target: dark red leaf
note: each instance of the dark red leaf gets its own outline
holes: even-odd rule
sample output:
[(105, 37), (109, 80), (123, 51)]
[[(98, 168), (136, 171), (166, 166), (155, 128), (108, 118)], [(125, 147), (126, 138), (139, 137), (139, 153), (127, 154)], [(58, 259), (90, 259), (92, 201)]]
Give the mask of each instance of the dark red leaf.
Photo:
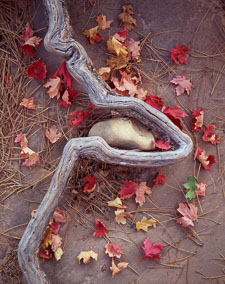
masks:
[(84, 192), (88, 192), (89, 193), (93, 191), (94, 191), (95, 187), (96, 189), (96, 184), (97, 182), (95, 176), (88, 175), (83, 179), (88, 182), (85, 186), (84, 188)]
[(47, 71), (46, 66), (40, 58), (39, 60), (38, 60), (34, 62), (30, 65), (28, 67), (26, 72), (29, 76), (31, 78), (36, 78), (40, 80), (42, 80), (46, 78), (46, 75)]
[(102, 222), (101, 222), (97, 219), (96, 218), (96, 222), (97, 232), (96, 230), (93, 234), (93, 236), (98, 237), (103, 237), (108, 231), (108, 229), (104, 226)]
[(213, 155), (207, 155), (205, 149), (203, 149), (199, 147), (197, 148), (197, 152), (196, 156), (197, 158), (205, 169), (207, 170), (211, 170), (211, 165), (215, 163), (216, 163), (215, 156)]
[(159, 183), (161, 184), (165, 184), (165, 180), (166, 178), (163, 174), (162, 176), (162, 172), (160, 171), (159, 171), (157, 176), (153, 181), (155, 182), (155, 186), (156, 188)]
[(41, 258), (50, 259), (52, 258), (52, 251), (51, 251), (47, 249), (40, 249), (39, 251), (39, 255)]
[(169, 150), (171, 147), (169, 138), (164, 144), (163, 140), (159, 140), (155, 142), (156, 147), (163, 150)]
[(63, 107), (67, 108), (73, 103), (75, 98), (81, 94), (74, 88), (69, 88), (68, 86), (67, 90), (68, 94), (68, 102), (69, 100), (68, 104), (63, 98), (63, 95), (62, 98), (60, 100), (60, 105), (65, 106)]
[(34, 56), (35, 54), (35, 52), (34, 47), (33, 47), (29, 45), (26, 44), (21, 46), (18, 48), (22, 49), (24, 56), (28, 55), (29, 56)]
[(99, 42), (103, 39), (105, 38), (102, 36), (101, 37), (101, 33), (100, 35), (97, 31), (97, 33), (95, 33), (95, 35), (89, 38), (91, 44), (93, 45), (95, 41), (98, 42)]
[(170, 49), (171, 55), (171, 59), (174, 60), (174, 61), (178, 66), (181, 62), (183, 64), (187, 64), (188, 54), (185, 53), (190, 50), (190, 48), (184, 45), (178, 45), (177, 43), (176, 48), (177, 49), (172, 48)]
[(205, 141), (210, 142), (214, 145), (216, 145), (216, 144), (221, 142), (222, 141), (221, 137), (217, 134), (214, 133), (214, 132), (216, 128), (216, 126), (212, 124), (209, 124), (208, 126), (207, 124), (204, 130), (204, 134), (202, 138), (204, 142)]
[(160, 254), (161, 250), (165, 247), (165, 244), (158, 242), (160, 243), (156, 243), (152, 244), (149, 237), (148, 237), (144, 240), (143, 245), (144, 243), (144, 247), (142, 247), (145, 253), (145, 258), (149, 258), (160, 259), (159, 252)]
[(54, 222), (50, 224), (50, 225), (52, 229), (53, 234), (57, 234), (59, 231), (60, 227), (60, 223), (58, 222)]
[(192, 116), (195, 120), (192, 124), (192, 131), (195, 132), (199, 130), (201, 130), (201, 129), (203, 125), (204, 116), (204, 112), (202, 108), (198, 109), (195, 109), (193, 113), (192, 112)]
[(71, 88), (72, 88), (72, 83), (74, 80), (74, 79), (71, 75), (67, 69), (66, 62), (65, 60), (64, 60), (58, 69), (53, 76), (53, 78), (60, 77), (66, 84), (67, 82), (68, 87)]
[(133, 196), (135, 194), (138, 187), (138, 183), (134, 183), (133, 181), (130, 180), (130, 181), (125, 180), (127, 181), (123, 181), (123, 182), (126, 187), (120, 187), (121, 191), (120, 189), (119, 193), (121, 197), (121, 199), (129, 198)]
[(147, 95), (146, 98), (145, 102), (154, 108), (158, 110), (160, 110), (160, 108), (164, 106), (164, 104), (162, 100), (162, 98), (155, 96), (154, 91), (151, 95)]
[(74, 116), (74, 118), (71, 118), (70, 121), (71, 124), (77, 127), (78, 126), (87, 118), (89, 113), (87, 112), (89, 111), (73, 111), (75, 112), (71, 112), (70, 115)]
[(27, 23), (26, 26), (25, 32), (23, 32), (22, 37), (21, 35), (20, 40), (24, 41), (25, 42), (30, 38), (32, 37), (34, 33), (29, 23)]

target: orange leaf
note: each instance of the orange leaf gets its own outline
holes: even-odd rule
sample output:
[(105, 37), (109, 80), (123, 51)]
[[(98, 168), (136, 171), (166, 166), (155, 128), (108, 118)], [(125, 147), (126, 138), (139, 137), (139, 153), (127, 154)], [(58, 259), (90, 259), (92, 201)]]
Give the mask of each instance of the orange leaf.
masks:
[(56, 97), (58, 100), (60, 96), (60, 92), (62, 81), (59, 77), (55, 77), (57, 78), (50, 78), (48, 82), (42, 86), (46, 87), (44, 88), (49, 88), (50, 86), (50, 89), (46, 92), (48, 93), (50, 98), (52, 98)]
[(34, 98), (32, 97), (28, 98), (27, 100), (27, 98), (23, 98), (21, 104), (20, 102), (20, 106), (23, 106), (29, 109), (33, 109), (32, 110), (36, 109), (37, 105), (34, 104)]
[(102, 14), (99, 14), (96, 20), (98, 24), (100, 29), (104, 30), (108, 28), (110, 28), (110, 26), (112, 22), (113, 21), (106, 21), (106, 16)]
[(45, 135), (49, 140), (51, 143), (55, 143), (62, 135), (62, 133), (59, 133), (57, 127), (56, 129), (56, 125), (52, 125), (48, 131), (48, 128), (45, 132)]

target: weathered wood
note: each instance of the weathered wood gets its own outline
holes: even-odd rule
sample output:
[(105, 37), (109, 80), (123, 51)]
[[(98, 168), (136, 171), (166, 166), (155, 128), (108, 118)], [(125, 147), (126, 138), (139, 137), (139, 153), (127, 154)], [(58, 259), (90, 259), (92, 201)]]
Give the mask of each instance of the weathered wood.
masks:
[(108, 108), (130, 117), (134, 117), (146, 125), (150, 125), (164, 136), (169, 137), (177, 146), (176, 150), (163, 152), (132, 152), (111, 148), (102, 138), (98, 137), (76, 138), (69, 141), (66, 145), (61, 159), (48, 191), (39, 207), (37, 212), (28, 225), (20, 242), (18, 250), (18, 257), (21, 268), (26, 277), (28, 283), (37, 284), (49, 283), (44, 273), (40, 268), (37, 254), (45, 229), (68, 179), (71, 170), (75, 167), (79, 157), (85, 156), (106, 162), (112, 164), (117, 164), (131, 166), (153, 167), (167, 165), (181, 161), (189, 155), (193, 147), (192, 141), (189, 136), (182, 132), (162, 113), (143, 102), (137, 99), (120, 96), (110, 89), (110, 88), (97, 73), (92, 63), (83, 47), (73, 39), (67, 11), (64, 1), (56, 0), (45, 0), (49, 18), (49, 28), (44, 41), (46, 49), (50, 52), (67, 58), (67, 67), (73, 77), (85, 86), (93, 104), (100, 108)]

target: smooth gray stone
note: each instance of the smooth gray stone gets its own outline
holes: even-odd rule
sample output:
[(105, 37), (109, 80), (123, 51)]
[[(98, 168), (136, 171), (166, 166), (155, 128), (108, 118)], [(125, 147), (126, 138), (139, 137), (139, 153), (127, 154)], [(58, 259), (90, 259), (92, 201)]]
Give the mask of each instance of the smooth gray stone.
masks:
[(114, 118), (108, 120), (102, 121), (95, 124), (90, 130), (88, 136), (99, 136), (103, 138), (111, 147), (116, 147), (121, 149), (130, 150), (134, 149), (145, 150), (155, 150), (155, 141), (153, 136), (151, 132), (146, 127), (136, 120), (132, 118)]

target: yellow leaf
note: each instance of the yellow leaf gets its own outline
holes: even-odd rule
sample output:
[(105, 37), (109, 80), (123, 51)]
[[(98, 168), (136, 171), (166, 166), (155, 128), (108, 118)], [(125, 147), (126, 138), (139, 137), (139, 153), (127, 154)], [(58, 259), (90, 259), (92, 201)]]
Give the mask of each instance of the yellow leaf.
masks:
[(84, 31), (83, 34), (84, 35), (87, 37), (91, 37), (95, 36), (95, 34), (99, 31), (100, 27), (98, 26), (95, 27)]
[(108, 201), (108, 206), (113, 207), (124, 209), (126, 208), (126, 206), (121, 204), (123, 203), (122, 202), (120, 198), (118, 196), (117, 198), (111, 201)]
[(120, 43), (117, 39), (116, 40), (114, 36), (111, 36), (107, 42), (107, 46), (110, 52), (111, 52), (117, 55), (117, 56), (122, 55), (126, 56), (128, 54), (126, 46), (122, 45), (122, 43)]
[(80, 265), (81, 258), (82, 260), (83, 258), (83, 263), (86, 264), (90, 262), (92, 260), (90, 259), (95, 259), (97, 262), (98, 256), (98, 254), (91, 250), (92, 251), (84, 251), (80, 252), (80, 253), (77, 257)]
[(113, 69), (118, 70), (126, 67), (128, 63), (129, 59), (127, 56), (121, 55), (117, 57), (115, 56), (110, 56), (107, 60), (107, 65), (111, 67)]
[(111, 265), (110, 269), (112, 272), (112, 277), (114, 277), (114, 275), (120, 272), (128, 266), (128, 263), (124, 262), (118, 263), (118, 264), (117, 266), (114, 262), (114, 260), (112, 257), (112, 267)]
[(136, 223), (136, 227), (137, 231), (142, 230), (144, 230), (146, 232), (148, 231), (148, 227), (149, 227), (153, 226), (155, 229), (157, 222), (158, 224), (158, 221), (152, 218), (148, 220), (147, 219), (146, 217), (143, 217), (141, 221), (139, 221)]
[(57, 261), (60, 260), (63, 254), (63, 251), (61, 247), (59, 247), (54, 253), (55, 258)]

